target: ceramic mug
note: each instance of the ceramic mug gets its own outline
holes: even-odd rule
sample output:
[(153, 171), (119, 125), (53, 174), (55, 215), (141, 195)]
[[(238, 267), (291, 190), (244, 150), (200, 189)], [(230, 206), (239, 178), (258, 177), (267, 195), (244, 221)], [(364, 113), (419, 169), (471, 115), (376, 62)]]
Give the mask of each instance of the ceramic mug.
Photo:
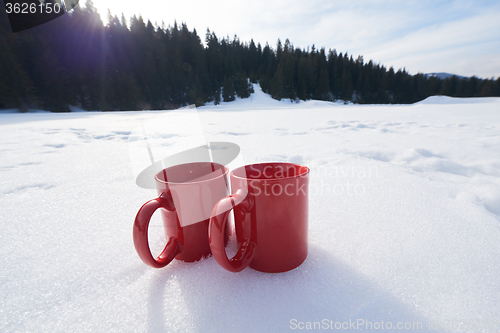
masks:
[[(209, 241), (212, 253), (217, 262), (228, 271), (235, 272), (241, 271), (248, 266), (258, 271), (275, 273), (288, 271), (297, 267), (306, 259), (308, 250), (308, 183), (310, 171), (308, 167), (291, 163), (280, 163), (274, 162), (249, 165), (235, 169), (230, 174), (231, 187), (233, 194), (224, 198), (217, 203), (213, 209), (209, 227)], [(239, 249), (232, 259), (228, 258), (225, 249), (225, 230), (230, 210), (234, 210), (234, 218), (236, 237)]]
[[(218, 163), (206, 162), (195, 162), (177, 165), (164, 169), (155, 175), (155, 181), (158, 197), (147, 202), (141, 207), (136, 216), (133, 229), (133, 237), (135, 248), (141, 259), (147, 264), (156, 268), (160, 268), (169, 264), (174, 258), (181, 261), (190, 262), (196, 261), (211, 254), (211, 250), (208, 240), (208, 229), (211, 212), (216, 203), (229, 194), (228, 176), (228, 168)], [(148, 229), (151, 217), (156, 210), (161, 208), (163, 223), (167, 238), (167, 243), (163, 251), (158, 257), (154, 258), (151, 253), (148, 241)], [(224, 237), (227, 244), (227, 233)]]

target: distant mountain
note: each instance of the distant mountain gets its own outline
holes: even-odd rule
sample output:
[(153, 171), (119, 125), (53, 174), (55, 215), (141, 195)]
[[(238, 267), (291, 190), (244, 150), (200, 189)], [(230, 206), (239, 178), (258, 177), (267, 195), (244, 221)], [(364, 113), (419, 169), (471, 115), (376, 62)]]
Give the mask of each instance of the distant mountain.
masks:
[(429, 73), (424, 75), (427, 77), (436, 77), (440, 79), (445, 79), (453, 77), (451, 76), (455, 76), (459, 79), (466, 78), (468, 78), (468, 77), (452, 74), (448, 73), (441, 72), (437, 73)]

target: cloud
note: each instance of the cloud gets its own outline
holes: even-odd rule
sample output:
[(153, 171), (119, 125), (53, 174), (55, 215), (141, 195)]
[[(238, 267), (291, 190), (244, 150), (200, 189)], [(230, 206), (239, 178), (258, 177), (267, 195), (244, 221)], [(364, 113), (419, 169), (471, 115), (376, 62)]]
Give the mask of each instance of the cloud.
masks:
[[(498, 13), (485, 13), (477, 16), (427, 26), (371, 48), (365, 50), (367, 57), (381, 60), (399, 67), (406, 66), (412, 73), (421, 72), (445, 71), (465, 75), (476, 75), (484, 77), (500, 76), (500, 68), (495, 60), (499, 58), (500, 50), (500, 41), (497, 36), (500, 29), (500, 18)], [(484, 66), (484, 57), (489, 58), (491, 66)]]

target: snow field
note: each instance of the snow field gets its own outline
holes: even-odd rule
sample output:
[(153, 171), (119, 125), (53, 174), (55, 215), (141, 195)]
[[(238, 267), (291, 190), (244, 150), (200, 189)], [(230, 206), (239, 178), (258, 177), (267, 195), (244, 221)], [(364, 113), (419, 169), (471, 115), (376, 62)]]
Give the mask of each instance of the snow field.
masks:
[[(447, 331), (446, 320), (475, 321), (474, 331), (488, 331), (486, 324), (500, 320), (500, 99), (490, 98), (470, 100), (435, 97), (413, 105), (343, 105), (314, 101), (299, 103), (273, 101), (257, 88), (250, 99), (197, 108), (208, 141), (231, 141), (241, 146), (240, 162), (285, 161), (304, 164), (311, 167), (309, 205), (309, 256), (299, 268), (282, 274), (264, 274), (248, 268), (236, 274), (225, 271), (211, 257), (192, 264), (175, 261), (161, 270), (148, 267), (138, 258), (132, 243), (132, 222), (141, 204), (156, 196), (156, 191), (137, 187), (131, 161), (129, 137), (140, 124), (162, 119), (173, 119), (179, 111), (57, 114), (50, 113), (0, 114), (0, 226), (0, 331), (55, 331), (282, 332), (292, 330), (296, 323), (327, 322), (331, 325), (347, 322), (422, 323), (422, 328), (413, 331), (434, 331), (429, 325), (439, 320), (439, 331)], [(153, 252), (162, 249), (162, 227), (156, 213), (150, 229)], [(160, 138), (154, 144), (186, 139), (181, 135)], [(179, 133), (191, 133), (192, 128), (179, 127)], [(359, 330), (370, 331), (363, 324)]]

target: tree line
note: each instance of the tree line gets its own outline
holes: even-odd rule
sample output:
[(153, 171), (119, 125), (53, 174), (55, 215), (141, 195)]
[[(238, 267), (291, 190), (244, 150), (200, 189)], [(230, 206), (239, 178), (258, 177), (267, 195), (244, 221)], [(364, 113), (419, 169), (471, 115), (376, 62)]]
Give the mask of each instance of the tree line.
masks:
[(283, 43), (278, 40), (276, 47), (240, 41), (237, 36), (220, 38), (207, 29), (203, 43), (196, 30), (190, 31), (186, 24), (168, 26), (156, 26), (134, 15), (128, 24), (124, 17), (109, 16), (108, 24), (104, 25), (97, 11), (89, 0), (84, 8), (77, 6), (73, 12), (36, 28), (13, 34), (10, 29), (6, 13), (0, 13), (0, 108), (17, 108), (23, 112), (31, 107), (58, 112), (70, 110), (70, 106), (77, 106), (85, 110), (123, 110), (170, 109), (192, 104), (199, 106), (209, 102), (233, 101), (236, 97), (247, 98), (253, 91), (251, 83), (259, 83), (263, 90), (274, 98), (295, 101), (313, 99), (332, 101), (341, 100), (359, 103), (413, 103), (433, 95), (444, 95), (458, 97), (500, 96), (500, 79), (459, 78), (454, 76), (445, 80), (420, 74), (411, 75), (403, 69), (395, 70), (348, 54), (313, 47), (306, 49), (295, 48), (288, 39)]

